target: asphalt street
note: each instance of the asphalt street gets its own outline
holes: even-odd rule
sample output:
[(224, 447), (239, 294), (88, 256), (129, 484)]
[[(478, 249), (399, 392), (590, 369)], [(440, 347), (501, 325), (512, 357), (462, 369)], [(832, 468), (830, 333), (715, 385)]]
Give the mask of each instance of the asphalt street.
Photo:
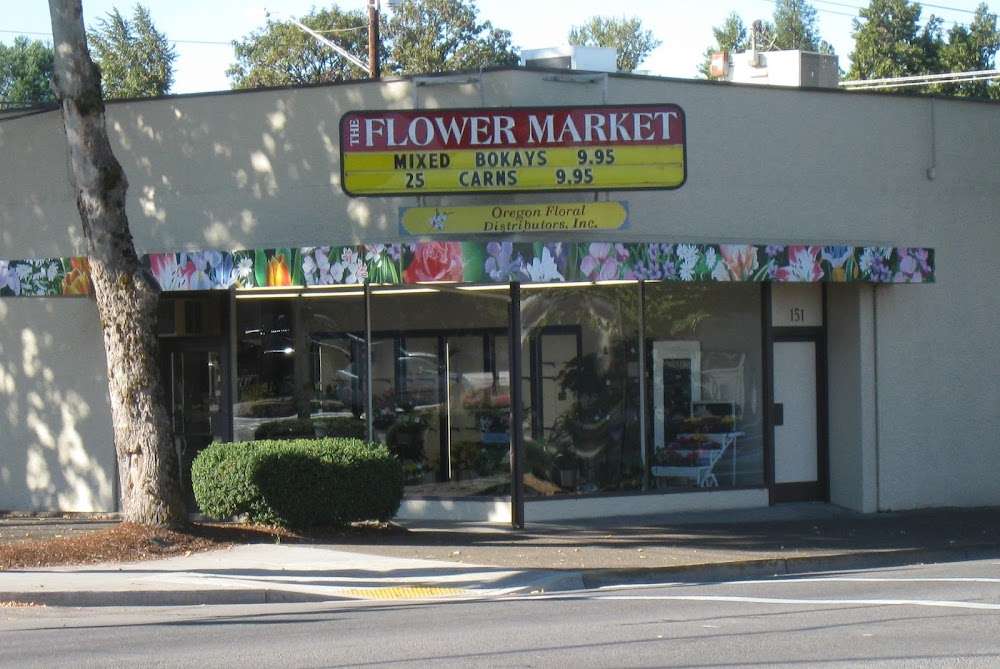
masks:
[(341, 667), (345, 666), (524, 667), (642, 667), (651, 666), (702, 667), (763, 666), (1000, 667), (1000, 560), (979, 561), (822, 574), (792, 578), (695, 584), (649, 584), (469, 601), (452, 599), (408, 602), (339, 602), (286, 605), (72, 609), (46, 608), (0, 608), (0, 665), (13, 667), (88, 666), (208, 666)]

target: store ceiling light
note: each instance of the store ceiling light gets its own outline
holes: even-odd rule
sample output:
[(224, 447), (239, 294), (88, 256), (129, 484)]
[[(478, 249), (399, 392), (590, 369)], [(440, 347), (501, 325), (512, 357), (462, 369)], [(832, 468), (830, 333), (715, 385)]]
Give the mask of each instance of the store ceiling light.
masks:
[(237, 293), (235, 297), (238, 299), (266, 299), (289, 298), (299, 297), (300, 293), (294, 292), (285, 292), (283, 293)]
[(330, 291), (308, 292), (301, 293), (301, 297), (308, 298), (333, 297), (350, 297), (363, 296), (365, 291), (357, 290), (352, 290), (350, 291)]
[(371, 291), (374, 295), (391, 294), (403, 294), (426, 293), (434, 293), (441, 292), (437, 289), (433, 288), (405, 288), (403, 289), (380, 289)]
[(527, 289), (560, 288), (581, 287), (586, 287), (595, 285), (592, 282), (585, 281), (581, 282), (561, 282), (539, 283), (534, 283), (522, 284), (521, 289)]
[(300, 285), (288, 285), (284, 286), (263, 286), (247, 288), (237, 288), (237, 293), (250, 292), (286, 291), (300, 289), (304, 287)]

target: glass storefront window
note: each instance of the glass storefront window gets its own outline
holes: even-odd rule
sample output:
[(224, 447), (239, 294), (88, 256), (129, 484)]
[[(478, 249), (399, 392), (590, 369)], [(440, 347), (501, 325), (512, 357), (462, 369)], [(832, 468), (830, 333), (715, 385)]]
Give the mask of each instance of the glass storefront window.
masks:
[[(529, 497), (762, 486), (765, 480), (762, 398), (761, 288), (757, 285), (632, 282), (619, 284), (529, 285), (520, 287), (522, 425), (525, 449), (524, 492)], [(370, 288), (372, 437), (388, 445), (403, 463), (408, 497), (506, 496), (510, 494), (510, 416), (509, 285), (473, 291), (450, 286), (381, 287)], [(283, 421), (318, 435), (367, 437), (368, 386), (364, 295), (357, 289), (342, 295), (285, 299), (242, 299), (237, 301), (237, 380), (234, 423), (235, 439), (258, 439), (263, 425)], [(644, 414), (647, 434), (640, 433)]]
[(645, 283), (645, 333), (649, 397), (647, 438), (652, 447), (652, 481), (657, 489), (687, 489), (759, 486), (764, 484), (762, 382), (761, 286), (752, 284), (713, 285), (707, 284)]
[(290, 299), (237, 300), (237, 382), (234, 411), (234, 440), (253, 440), (261, 424), (282, 419), (290, 419), (298, 416), (295, 376), (295, 356), (294, 301)]
[(306, 296), (301, 301), (300, 312), (301, 328), (305, 340), (300, 346), (308, 352), (308, 369), (301, 370), (303, 402), (308, 408), (307, 415), (311, 420), (316, 436), (355, 437), (367, 439), (367, 423), (365, 419), (366, 387), (366, 372), (364, 299), (358, 290), (345, 290), (340, 293), (333, 291), (318, 297)]
[(505, 285), (498, 290), (470, 291), (447, 287), (414, 289), (372, 289), (372, 371), (375, 438), (388, 444), (403, 462), (408, 496), (498, 496), (510, 494), (509, 377), (508, 327), (509, 291)]
[(638, 284), (619, 285), (523, 287), (521, 293), (522, 345), (522, 380), (525, 426), (525, 496), (599, 493), (641, 489), (643, 482), (643, 460), (639, 429)]

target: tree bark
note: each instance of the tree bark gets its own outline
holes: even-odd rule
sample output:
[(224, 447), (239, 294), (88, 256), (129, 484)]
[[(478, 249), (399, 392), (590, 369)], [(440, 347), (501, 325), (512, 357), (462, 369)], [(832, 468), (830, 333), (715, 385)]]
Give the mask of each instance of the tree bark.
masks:
[(113, 154), (107, 134), (99, 71), (88, 53), (80, 0), (49, 0), (55, 51), (53, 86), (61, 104), (69, 151), (71, 175), (88, 250), (92, 281), (105, 344), (114, 435), (124, 521), (150, 525), (178, 527), (187, 523), (177, 475), (177, 461), (159, 373), (156, 325), (159, 288), (141, 268), (129, 228), (125, 206), (128, 183), (123, 169)]

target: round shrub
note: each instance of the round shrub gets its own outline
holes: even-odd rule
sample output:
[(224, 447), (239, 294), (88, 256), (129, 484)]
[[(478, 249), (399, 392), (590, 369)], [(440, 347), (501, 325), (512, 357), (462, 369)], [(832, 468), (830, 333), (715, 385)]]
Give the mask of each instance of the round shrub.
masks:
[(266, 422), (261, 424), (255, 429), (254, 436), (255, 440), (312, 438), (314, 434), (313, 422), (309, 419), (303, 419), (293, 418)]
[(351, 416), (339, 416), (335, 417), (321, 417), (312, 419), (314, 429), (317, 436), (367, 439), (367, 425), (365, 420)]
[(211, 444), (195, 458), (192, 468), (192, 483), (196, 501), (203, 512), (212, 518), (223, 519), (245, 514), (250, 521), (294, 527), (341, 525), (364, 520), (388, 521), (398, 510), (403, 494), (403, 467), (384, 445), (367, 443), (359, 439), (325, 438), (281, 441), (260, 441)]

